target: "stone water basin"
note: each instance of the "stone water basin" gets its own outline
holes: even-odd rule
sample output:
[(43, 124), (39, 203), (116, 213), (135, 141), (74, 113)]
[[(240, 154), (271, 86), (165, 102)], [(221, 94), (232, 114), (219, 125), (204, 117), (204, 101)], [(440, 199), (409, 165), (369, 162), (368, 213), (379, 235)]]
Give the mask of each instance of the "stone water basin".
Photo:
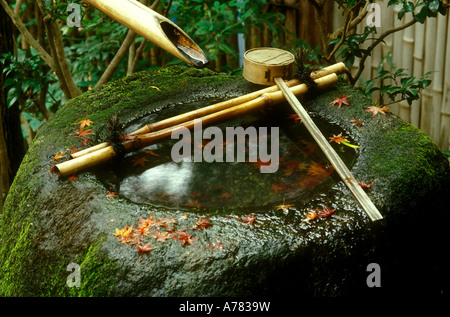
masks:
[[(150, 121), (256, 90), (260, 87), (246, 82), (242, 77), (180, 67), (170, 67), (132, 75), (88, 92), (68, 102), (39, 132), (21, 167), (9, 194), (0, 221), (0, 239), (1, 294), (7, 296), (193, 296), (275, 296), (279, 297), (399, 294), (441, 294), (448, 290), (448, 274), (440, 247), (448, 242), (444, 228), (448, 216), (444, 207), (447, 203), (450, 175), (448, 161), (430, 138), (392, 114), (373, 116), (365, 110), (372, 103), (343, 82), (318, 95), (302, 97), (302, 102), (327, 138), (342, 132), (357, 149), (340, 144), (333, 144), (357, 180), (371, 185), (366, 191), (383, 216), (382, 220), (372, 222), (300, 125), (285, 118), (292, 114), (287, 104), (224, 125), (234, 126), (279, 127), (280, 163), (276, 173), (260, 173), (258, 162), (172, 162), (170, 152), (177, 140), (170, 140), (127, 155), (123, 159), (77, 174), (76, 180), (59, 177), (51, 171), (54, 154), (80, 145), (81, 141), (74, 134), (74, 124), (88, 115), (93, 124), (92, 144), (102, 142), (108, 133), (108, 120), (117, 114), (126, 132)], [(133, 228), (145, 230), (143, 223), (147, 220), (153, 232), (158, 219), (160, 234), (177, 232), (178, 239), (157, 240), (150, 235), (140, 236), (143, 240), (118, 241), (118, 230)], [(305, 221), (305, 214), (324, 205), (335, 211), (332, 216)], [(67, 284), (70, 262), (80, 266), (80, 285), (71, 287)], [(381, 268), (381, 285), (367, 282), (373, 262)], [(341, 94), (348, 95), (351, 106), (331, 107), (329, 103)], [(362, 126), (353, 125), (351, 119), (362, 119)], [(284, 199), (289, 208), (279, 208)], [(189, 239), (182, 241), (183, 231)]]

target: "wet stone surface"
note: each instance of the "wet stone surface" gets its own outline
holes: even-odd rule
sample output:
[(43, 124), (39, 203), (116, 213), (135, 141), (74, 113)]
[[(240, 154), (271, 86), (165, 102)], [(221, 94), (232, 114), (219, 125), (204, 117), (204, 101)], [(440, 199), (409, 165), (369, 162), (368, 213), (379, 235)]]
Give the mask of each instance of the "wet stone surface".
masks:
[[(301, 296), (439, 294), (448, 290), (448, 275), (446, 255), (440, 248), (449, 242), (445, 232), (450, 174), (448, 162), (433, 142), (420, 131), (391, 114), (373, 116), (365, 111), (370, 102), (342, 83), (316, 96), (304, 96), (302, 103), (316, 120), (326, 122), (320, 125), (326, 138), (341, 133), (360, 148), (354, 149), (338, 143), (332, 145), (342, 156), (357, 180), (371, 185), (366, 191), (385, 218), (372, 223), (352, 195), (303, 131), (302, 126), (286, 119), (291, 113), (287, 105), (281, 105), (276, 112), (281, 118), (270, 117), (270, 125), (258, 114), (245, 124), (280, 126), (280, 166), (275, 174), (260, 174), (254, 162), (230, 163), (173, 163), (170, 159), (171, 140), (129, 155), (124, 158), (75, 175), (76, 179), (61, 178), (51, 171), (56, 153), (80, 147), (82, 141), (74, 135), (75, 123), (88, 116), (92, 122), (91, 146), (106, 140), (108, 120), (114, 115), (118, 115), (127, 132), (142, 123), (177, 114), (184, 107), (196, 107), (235, 97), (261, 88), (248, 83), (240, 76), (229, 76), (187, 68), (172, 67), (132, 75), (88, 92), (68, 102), (39, 132), (21, 167), (8, 196), (0, 220), (0, 295), (12, 296), (275, 296), (297, 299)], [(367, 286), (369, 263), (379, 263), (381, 270), (381, 288)], [(80, 287), (67, 287), (69, 263), (80, 265)], [(331, 107), (329, 103), (342, 93), (349, 96), (351, 106)], [(313, 211), (319, 214), (334, 211), (328, 215), (307, 220)], [(351, 119), (362, 119), (362, 126), (352, 125)], [(246, 125), (235, 121), (231, 126)]]

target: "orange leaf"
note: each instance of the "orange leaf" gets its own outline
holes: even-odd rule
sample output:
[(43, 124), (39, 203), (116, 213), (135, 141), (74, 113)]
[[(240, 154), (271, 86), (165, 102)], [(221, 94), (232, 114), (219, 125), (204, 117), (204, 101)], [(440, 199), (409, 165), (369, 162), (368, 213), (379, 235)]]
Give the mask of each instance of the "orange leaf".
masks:
[(386, 115), (385, 111), (386, 112), (390, 111), (389, 110), (386, 106), (383, 106), (382, 108), (378, 106), (370, 106), (365, 108), (369, 109), (364, 112), (371, 112), (373, 113), (373, 117), (379, 113)]
[(302, 123), (303, 122), (299, 116), (298, 114), (292, 114), (288, 116), (287, 119), (294, 119), (294, 123), (297, 124), (298, 122)]
[(250, 215), (243, 217), (241, 219), (242, 224), (243, 223), (249, 223), (251, 226), (255, 225), (253, 224), (257, 217), (258, 216), (248, 216)]
[(62, 153), (58, 152), (57, 153), (53, 158), (54, 161), (55, 159), (55, 161), (59, 159), (63, 158), (64, 154), (68, 151), (67, 150)]
[(218, 196), (218, 198), (225, 199), (227, 200), (231, 198), (232, 196), (232, 195), (226, 192)]
[(335, 142), (339, 144), (341, 143), (339, 142), (350, 142), (348, 141), (346, 136), (342, 136), (342, 133), (341, 133), (337, 135), (333, 135), (333, 137), (330, 137), (330, 141), (328, 142)]
[(78, 131), (75, 131), (75, 134), (80, 138), (84, 138), (88, 135), (92, 135), (93, 133), (89, 132), (93, 130), (93, 128), (85, 130), (84, 131), (81, 127)]
[(132, 165), (133, 167), (138, 165), (142, 165), (140, 166), (145, 167), (145, 163), (149, 161), (150, 160), (148, 160), (144, 157), (139, 157), (141, 158), (137, 158), (133, 159), (132, 163), (133, 163)]
[(91, 120), (87, 119), (87, 113), (86, 111), (86, 115), (85, 119), (82, 120), (74, 124), (76, 125), (80, 125), (80, 130), (84, 128), (86, 126), (90, 126), (91, 123), (93, 123)]
[(357, 120), (354, 118), (351, 120), (349, 120), (347, 121), (353, 123), (353, 126), (362, 126), (362, 121), (361, 119)]
[(77, 181), (78, 177), (74, 175), (76, 174), (76, 170), (73, 175), (68, 178), (69, 183), (71, 181)]
[(209, 227), (213, 226), (213, 224), (208, 222), (210, 216), (208, 216), (203, 219), (202, 220), (200, 215), (199, 218), (199, 220), (195, 222), (196, 225), (192, 228), (195, 229), (200, 230), (204, 230)]

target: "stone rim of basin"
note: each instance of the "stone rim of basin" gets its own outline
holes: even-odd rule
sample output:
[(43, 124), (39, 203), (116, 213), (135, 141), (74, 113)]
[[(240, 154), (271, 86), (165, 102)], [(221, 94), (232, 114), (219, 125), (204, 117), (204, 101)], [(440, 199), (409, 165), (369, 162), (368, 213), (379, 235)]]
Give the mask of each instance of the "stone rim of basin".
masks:
[[(150, 72), (137, 73), (88, 92), (70, 101), (38, 132), (32, 147), (23, 161), (6, 201), (0, 223), (0, 265), (3, 282), (0, 294), (26, 296), (46, 294), (114, 296), (239, 296), (267, 294), (320, 295), (358, 294), (368, 290), (365, 286), (367, 261), (389, 261), (391, 256), (414, 254), (412, 244), (428, 254), (423, 259), (406, 257), (401, 268), (409, 273), (435, 255), (437, 228), (446, 221), (437, 221), (427, 232), (422, 225), (424, 212), (431, 208), (440, 219), (447, 219), (440, 196), (447, 197), (450, 174), (447, 160), (432, 141), (420, 131), (389, 113), (374, 116), (366, 111), (371, 102), (343, 83), (319, 95), (301, 101), (309, 112), (337, 125), (360, 146), (358, 158), (351, 168), (356, 178), (368, 184), (377, 179), (367, 191), (384, 217), (382, 221), (371, 222), (341, 181), (331, 188), (337, 198), (331, 202), (329, 197), (319, 196), (310, 202), (312, 207), (327, 212), (322, 203), (342, 217), (318, 217), (305, 222), (305, 210), (272, 210), (255, 215), (239, 210), (211, 213), (206, 226), (204, 214), (134, 204), (121, 197), (108, 197), (108, 192), (95, 173), (87, 172), (75, 175), (76, 179), (62, 178), (51, 172), (55, 155), (81, 143), (74, 133), (75, 123), (87, 116), (91, 120), (98, 142), (106, 140), (108, 119), (116, 113), (126, 124), (157, 109), (175, 106), (187, 100), (197, 101), (203, 98), (230, 98), (257, 88), (240, 77), (180, 67), (169, 67)], [(150, 245), (138, 244), (125, 245), (116, 240), (120, 230), (134, 223), (134, 229), (151, 215), (155, 219), (176, 218), (180, 228), (175, 243), (154, 242)], [(82, 280), (83, 288), (67, 287), (67, 265), (73, 261), (89, 272)], [(334, 107), (329, 104), (341, 94), (348, 95), (351, 106)], [(394, 246), (391, 253), (379, 255), (376, 250), (387, 243)], [(351, 119), (362, 119), (363, 126), (354, 126)], [(411, 290), (416, 288), (418, 274), (411, 284)], [(405, 241), (412, 241), (411, 247), (404, 246)]]

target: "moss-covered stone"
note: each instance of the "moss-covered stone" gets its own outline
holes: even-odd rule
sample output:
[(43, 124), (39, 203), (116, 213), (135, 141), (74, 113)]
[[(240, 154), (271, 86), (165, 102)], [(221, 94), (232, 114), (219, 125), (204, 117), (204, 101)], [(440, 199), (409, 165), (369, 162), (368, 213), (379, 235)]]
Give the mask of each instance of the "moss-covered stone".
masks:
[[(439, 238), (442, 246), (449, 241), (441, 229), (448, 218), (443, 207), (447, 202), (450, 175), (448, 162), (428, 136), (391, 114), (373, 116), (364, 108), (372, 103), (347, 86), (340, 85), (317, 96), (306, 96), (302, 102), (311, 114), (337, 125), (359, 145), (358, 157), (351, 170), (357, 179), (368, 183), (376, 179), (368, 193), (384, 217), (382, 221), (372, 223), (336, 174), (331, 189), (295, 206), (286, 213), (274, 208), (242, 210), (234, 207), (210, 214), (213, 226), (202, 231), (196, 230), (193, 244), (184, 246), (178, 241), (157, 242), (156, 249), (147, 254), (140, 254), (135, 245), (120, 244), (113, 234), (116, 228), (122, 228), (148, 216), (176, 218), (180, 228), (191, 228), (205, 212), (193, 208), (187, 211), (151, 205), (133, 203), (125, 197), (109, 198), (99, 173), (108, 173), (108, 166), (77, 174), (79, 180), (70, 182), (50, 171), (54, 163), (53, 156), (82, 143), (74, 134), (75, 124), (87, 115), (93, 121), (94, 143), (105, 140), (109, 118), (117, 114), (124, 126), (152, 113), (170, 113), (183, 103), (206, 102), (231, 98), (259, 88), (240, 77), (181, 67), (170, 67), (151, 72), (137, 73), (90, 91), (70, 101), (40, 130), (24, 160), (8, 195), (0, 221), (0, 296), (228, 296), (271, 295), (280, 296), (373, 294), (374, 290), (366, 286), (367, 264), (374, 262), (379, 263), (382, 269), (383, 282), (381, 292), (441, 292), (448, 286), (438, 279), (445, 272), (436, 242)], [(319, 208), (322, 203), (337, 209), (336, 213), (348, 219), (328, 217), (304, 223), (304, 209)], [(69, 287), (66, 282), (71, 272), (66, 269), (71, 262), (80, 265), (81, 287)], [(330, 102), (341, 93), (348, 95), (352, 106), (330, 107)], [(258, 215), (253, 225), (235, 220), (248, 214)], [(221, 240), (225, 248), (212, 252), (209, 244)], [(359, 128), (347, 120), (360, 118), (364, 124)], [(421, 266), (432, 263), (425, 273)]]

